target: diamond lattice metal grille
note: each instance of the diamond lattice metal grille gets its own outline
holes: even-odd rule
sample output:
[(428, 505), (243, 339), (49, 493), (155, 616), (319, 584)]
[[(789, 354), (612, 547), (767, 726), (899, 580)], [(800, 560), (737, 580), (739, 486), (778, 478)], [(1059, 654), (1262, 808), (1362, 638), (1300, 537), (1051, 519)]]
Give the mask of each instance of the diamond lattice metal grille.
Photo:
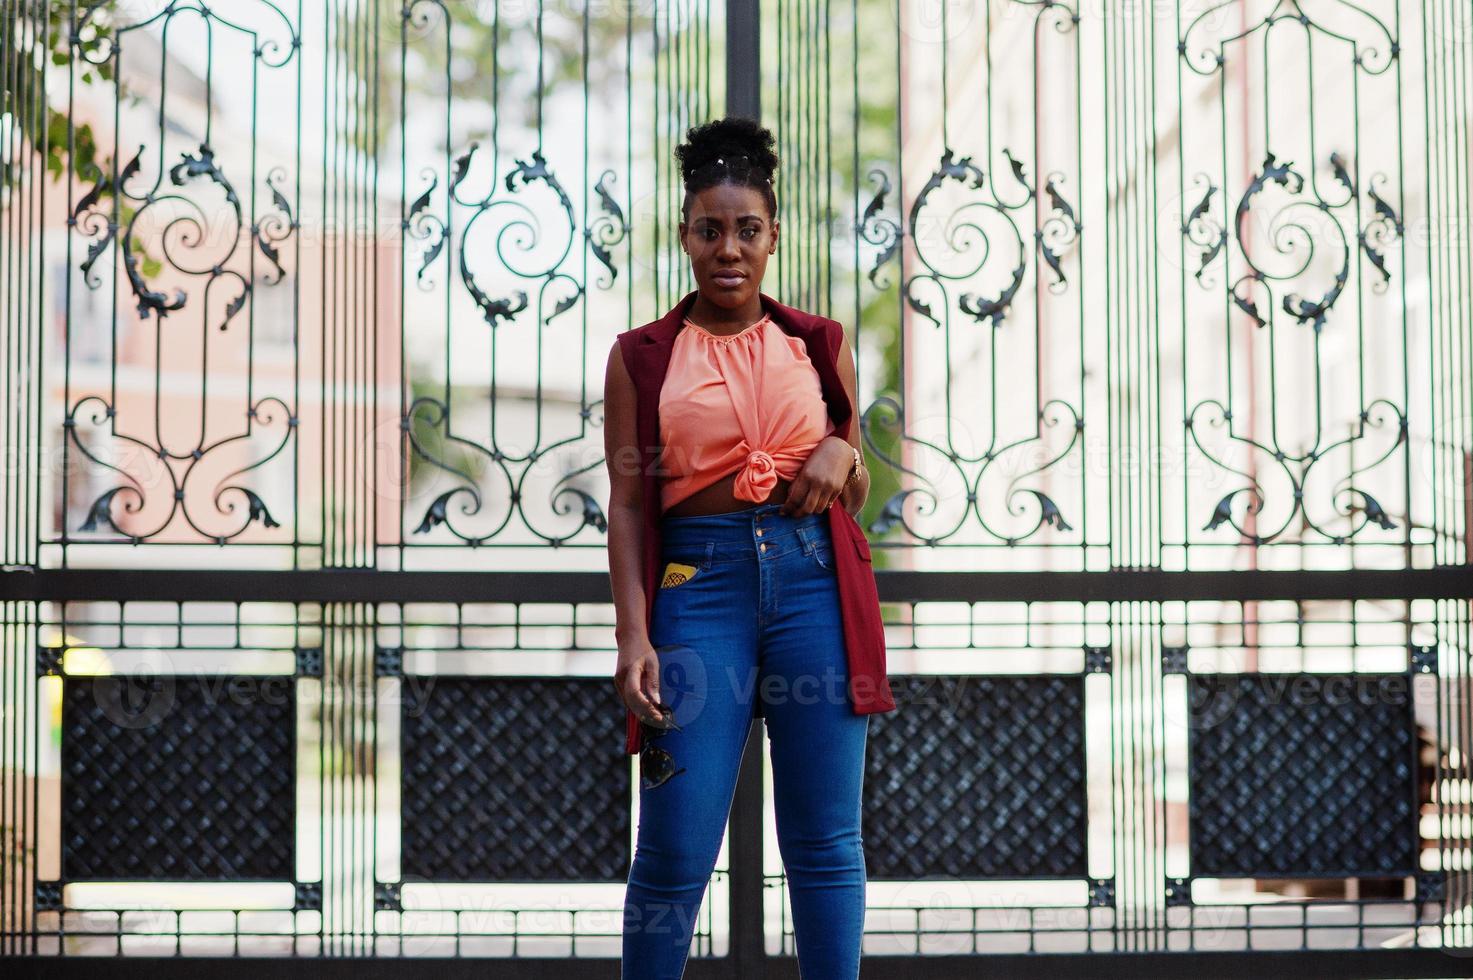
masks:
[(445, 677), (406, 679), (403, 703), (403, 874), (438, 881), (545, 881), (624, 882), (631, 857), (629, 837), (631, 798), (630, 764), (623, 752), (622, 715), (609, 710), (610, 688), (605, 678), (477, 678)]
[(68, 880), (292, 880), (295, 872), (296, 809), (295, 776), (295, 680), (285, 676), (115, 676), (67, 677), (64, 683), (62, 764), (63, 876)]
[(1400, 674), (1198, 674), (1190, 676), (1190, 835), (1193, 876), (1394, 875), (1414, 873), (1418, 864), (1410, 677)]
[(900, 710), (871, 717), (862, 826), (870, 879), (1086, 877), (1086, 768), (1084, 746), (1084, 693), (1082, 676), (910, 676), (891, 678)]

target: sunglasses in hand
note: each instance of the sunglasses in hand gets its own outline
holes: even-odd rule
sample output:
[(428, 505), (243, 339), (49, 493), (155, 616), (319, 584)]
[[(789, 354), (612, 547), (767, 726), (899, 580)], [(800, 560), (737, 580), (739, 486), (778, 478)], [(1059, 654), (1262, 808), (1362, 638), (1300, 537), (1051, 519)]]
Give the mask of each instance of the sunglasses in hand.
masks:
[(641, 784), (644, 788), (653, 789), (662, 785), (675, 776), (686, 771), (684, 767), (677, 769), (670, 752), (652, 742), (653, 740), (681, 727), (674, 720), (674, 709), (661, 701), (655, 706), (661, 718), (655, 722), (640, 720), (643, 730), (643, 746), (640, 753)]

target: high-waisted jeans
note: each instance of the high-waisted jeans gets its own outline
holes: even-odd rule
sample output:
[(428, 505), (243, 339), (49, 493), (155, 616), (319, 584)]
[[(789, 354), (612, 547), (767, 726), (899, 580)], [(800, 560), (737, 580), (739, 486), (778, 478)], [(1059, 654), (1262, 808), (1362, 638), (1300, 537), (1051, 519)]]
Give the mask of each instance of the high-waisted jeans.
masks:
[[(675, 775), (654, 789), (643, 785), (647, 762), (642, 752), (638, 840), (625, 894), (622, 976), (627, 980), (675, 980), (682, 976), (698, 912), (717, 859), (757, 698), (761, 698), (769, 742), (777, 834), (790, 896), (797, 956), (803, 980), (855, 980), (858, 976), (867, 884), (859, 821), (869, 715), (855, 715), (846, 695), (848, 673), (828, 514), (784, 516), (774, 503), (721, 514), (663, 518), (661, 587), (655, 596), (650, 641), (660, 652), (660, 699), (672, 707), (677, 730), (644, 729), (645, 746), (657, 746), (671, 755)], [(687, 579), (664, 575), (670, 561), (696, 568)]]

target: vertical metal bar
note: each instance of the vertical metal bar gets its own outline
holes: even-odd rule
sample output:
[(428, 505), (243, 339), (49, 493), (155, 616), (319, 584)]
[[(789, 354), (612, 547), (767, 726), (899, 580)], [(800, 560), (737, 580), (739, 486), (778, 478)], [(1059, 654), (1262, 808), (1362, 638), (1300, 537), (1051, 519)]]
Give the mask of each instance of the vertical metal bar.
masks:
[(728, 115), (739, 115), (761, 120), (760, 6), (758, 0), (728, 0), (726, 7), (727, 57), (726, 66), (727, 98), (726, 110)]
[[(731, 965), (734, 977), (759, 978), (765, 975), (765, 952), (763, 914), (763, 720), (754, 718), (743, 755), (729, 823)], [(726, 113), (761, 120), (760, 0), (728, 0), (726, 7)]]
[[(0, 22), (0, 50), (3, 54), (5, 132), (0, 148), (0, 166), (5, 186), (0, 191), (0, 347), (5, 382), (0, 387), (0, 459), (4, 460), (4, 478), (0, 482), (0, 514), (5, 526), (0, 558), (5, 565), (33, 569), (40, 564), (42, 431), (45, 390), (43, 346), (47, 260), (47, 160), (50, 155), (48, 70), (35, 67), (37, 48), (48, 53), (61, 43), (49, 30), (48, 10), (40, 3), (6, 3)], [(37, 923), (34, 901), (40, 854), (38, 732), (40, 705), (35, 674), (39, 602), (4, 602), (0, 604), (0, 952), (10, 955), (35, 954)]]
[(763, 738), (764, 721), (753, 718), (739, 770), (738, 781), (729, 822), (729, 877), (731, 921), (730, 962), (733, 976), (746, 980), (766, 976), (763, 913)]

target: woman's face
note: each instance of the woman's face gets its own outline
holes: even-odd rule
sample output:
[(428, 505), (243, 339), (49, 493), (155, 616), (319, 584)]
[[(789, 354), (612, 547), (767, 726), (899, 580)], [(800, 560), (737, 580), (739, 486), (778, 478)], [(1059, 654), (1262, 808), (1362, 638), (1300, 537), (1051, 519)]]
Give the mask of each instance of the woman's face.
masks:
[(690, 257), (699, 292), (715, 305), (735, 310), (757, 301), (768, 257), (777, 249), (779, 222), (770, 221), (763, 195), (754, 188), (724, 183), (703, 190), (693, 195), (688, 220), (680, 222), (679, 229), (683, 249)]

